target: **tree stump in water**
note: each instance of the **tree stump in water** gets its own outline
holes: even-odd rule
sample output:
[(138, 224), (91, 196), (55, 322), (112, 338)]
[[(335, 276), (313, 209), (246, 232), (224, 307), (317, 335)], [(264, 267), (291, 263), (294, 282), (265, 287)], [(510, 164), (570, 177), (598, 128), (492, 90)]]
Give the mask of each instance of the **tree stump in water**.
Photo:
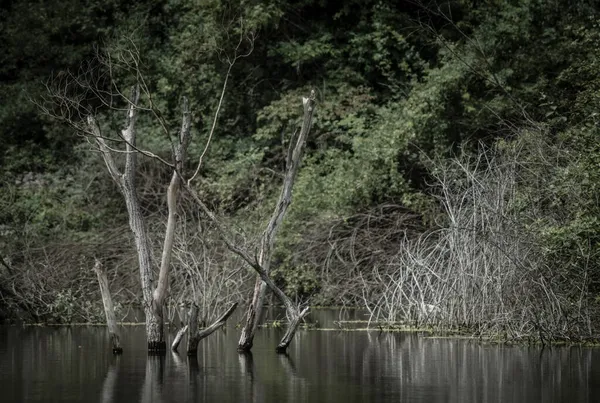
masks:
[(100, 260), (96, 259), (95, 264), (93, 268), (97, 275), (101, 293), (109, 332), (113, 347), (112, 350), (115, 355), (121, 354), (124, 351), (120, 345), (120, 338), (119, 331), (117, 326), (113, 303), (109, 288), (109, 285), (105, 270)]

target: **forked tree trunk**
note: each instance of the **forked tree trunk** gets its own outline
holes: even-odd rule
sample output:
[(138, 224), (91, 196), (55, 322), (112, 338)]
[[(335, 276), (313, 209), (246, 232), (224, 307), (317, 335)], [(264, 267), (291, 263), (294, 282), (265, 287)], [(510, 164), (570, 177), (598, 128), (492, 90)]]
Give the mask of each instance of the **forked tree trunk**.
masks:
[(107, 276), (103, 266), (100, 261), (101, 260), (96, 259), (93, 269), (97, 275), (103, 303), (107, 324), (112, 345), (113, 354), (121, 354), (123, 350), (120, 344), (120, 333), (117, 324), (114, 309), (114, 307), (110, 291)]
[(146, 330), (149, 353), (163, 353), (167, 350), (164, 338), (164, 321), (163, 316), (164, 304), (167, 293), (171, 254), (176, 217), (176, 206), (181, 180), (178, 173), (182, 168), (186, 150), (190, 140), (191, 115), (187, 101), (184, 97), (182, 124), (177, 144), (173, 148), (175, 161), (173, 176), (167, 192), (168, 210), (168, 218), (157, 288), (153, 290), (154, 281), (152, 263), (152, 253), (145, 220), (138, 199), (135, 178), (137, 163), (137, 156), (139, 151), (136, 147), (136, 125), (140, 93), (139, 86), (134, 86), (127, 113), (125, 128), (121, 132), (120, 137), (125, 144), (125, 165), (123, 173), (120, 172), (112, 155), (113, 149), (108, 146), (94, 117), (88, 117), (88, 127), (98, 146), (111, 177), (119, 186), (120, 190), (124, 197), (129, 218), (129, 225), (134, 237), (137, 253), (143, 297), (143, 304), (146, 320)]
[(292, 190), (299, 168), (306, 140), (311, 127), (315, 106), (315, 94), (312, 90), (310, 98), (303, 98), (304, 115), (301, 129), (292, 136), (288, 151), (286, 172), (280, 196), (268, 224), (262, 235), (260, 247), (257, 254), (257, 259), (252, 257), (235, 243), (214, 213), (204, 204), (198, 195), (191, 187), (188, 182), (184, 182), (184, 186), (195, 202), (205, 214), (215, 225), (220, 236), (229, 250), (235, 253), (239, 256), (257, 272), (259, 277), (256, 282), (252, 302), (248, 308), (246, 320), (238, 345), (238, 351), (247, 353), (251, 349), (259, 318), (264, 302), (265, 291), (267, 286), (273, 291), (286, 308), (286, 313), (289, 320), (289, 324), (284, 338), (277, 347), (278, 352), (285, 351), (292, 339), (302, 318), (308, 314), (308, 308), (302, 309), (294, 304), (270, 279), (269, 274), (271, 254), (276, 234), (283, 220), (292, 199)]
[(172, 351), (176, 352), (183, 336), (189, 328), (189, 334), (187, 346), (187, 356), (196, 355), (199, 341), (208, 336), (223, 326), (224, 326), (227, 320), (233, 313), (239, 304), (236, 302), (220, 317), (211, 325), (203, 329), (199, 330), (198, 327), (199, 309), (196, 303), (192, 304), (188, 317), (188, 324), (186, 325), (178, 332), (172, 345)]

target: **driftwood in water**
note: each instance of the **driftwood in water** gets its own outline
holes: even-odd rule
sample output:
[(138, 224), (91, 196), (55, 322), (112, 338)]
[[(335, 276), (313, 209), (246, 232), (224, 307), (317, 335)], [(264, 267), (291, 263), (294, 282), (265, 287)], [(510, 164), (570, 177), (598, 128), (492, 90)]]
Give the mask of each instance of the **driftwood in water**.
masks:
[(112, 298), (110, 292), (107, 276), (103, 266), (100, 260), (96, 259), (93, 269), (97, 275), (102, 298), (109, 332), (112, 343), (112, 349), (114, 354), (121, 354), (123, 350), (120, 344), (120, 334), (117, 325)]
[(227, 320), (233, 313), (239, 304), (236, 302), (220, 317), (211, 325), (203, 329), (198, 329), (198, 323), (199, 309), (197, 304), (192, 304), (189, 314), (188, 324), (179, 330), (171, 346), (172, 351), (176, 352), (181, 341), (185, 333), (189, 330), (189, 335), (187, 345), (187, 355), (196, 355), (199, 341), (207, 337), (215, 331), (224, 326)]
[(190, 335), (188, 339), (187, 355), (196, 355), (199, 341), (208, 336), (218, 329), (225, 325), (226, 321), (233, 313), (239, 304), (236, 302), (220, 317), (211, 325), (201, 330), (198, 330), (198, 308), (194, 303), (192, 310), (195, 308), (195, 315), (191, 315), (190, 320)]

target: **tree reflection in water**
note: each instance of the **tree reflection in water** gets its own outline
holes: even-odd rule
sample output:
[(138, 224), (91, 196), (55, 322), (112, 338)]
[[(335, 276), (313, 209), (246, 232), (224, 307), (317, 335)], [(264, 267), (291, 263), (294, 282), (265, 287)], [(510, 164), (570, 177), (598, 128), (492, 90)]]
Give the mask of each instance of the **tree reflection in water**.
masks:
[(188, 357), (170, 353), (165, 356), (147, 356), (144, 327), (127, 329), (123, 334), (125, 353), (121, 356), (110, 355), (108, 338), (103, 328), (0, 328), (0, 374), (1, 403), (58, 401), (65, 402), (198, 402), (342, 402), (383, 401), (476, 403), (515, 402), (594, 402), (594, 392), (600, 388), (600, 349), (572, 347), (541, 348), (534, 346), (512, 346), (488, 344), (475, 340), (430, 338), (419, 334), (352, 331), (303, 331), (298, 334), (287, 355), (277, 355), (271, 347), (280, 337), (277, 329), (261, 329), (253, 355), (236, 352), (237, 334), (219, 332), (201, 343), (197, 356)]

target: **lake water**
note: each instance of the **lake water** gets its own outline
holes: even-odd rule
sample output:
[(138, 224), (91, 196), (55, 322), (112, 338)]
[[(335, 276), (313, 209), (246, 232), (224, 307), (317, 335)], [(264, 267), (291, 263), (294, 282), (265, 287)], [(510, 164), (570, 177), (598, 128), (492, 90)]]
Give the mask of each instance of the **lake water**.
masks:
[[(183, 346), (181, 356), (169, 352), (163, 357), (147, 357), (144, 326), (122, 327), (124, 354), (118, 357), (112, 356), (105, 327), (0, 327), (0, 402), (333, 402), (543, 402), (600, 402), (600, 349), (569, 347), (545, 348), (490, 345), (468, 340), (428, 338), (414, 333), (380, 333), (376, 331), (338, 331), (300, 330), (290, 347), (288, 355), (277, 355), (274, 350), (283, 329), (259, 329), (252, 355), (239, 355), (236, 350), (239, 330), (232, 327), (214, 334), (200, 343), (197, 357), (187, 358)], [(314, 311), (311, 316), (326, 315), (321, 324), (332, 316)]]

